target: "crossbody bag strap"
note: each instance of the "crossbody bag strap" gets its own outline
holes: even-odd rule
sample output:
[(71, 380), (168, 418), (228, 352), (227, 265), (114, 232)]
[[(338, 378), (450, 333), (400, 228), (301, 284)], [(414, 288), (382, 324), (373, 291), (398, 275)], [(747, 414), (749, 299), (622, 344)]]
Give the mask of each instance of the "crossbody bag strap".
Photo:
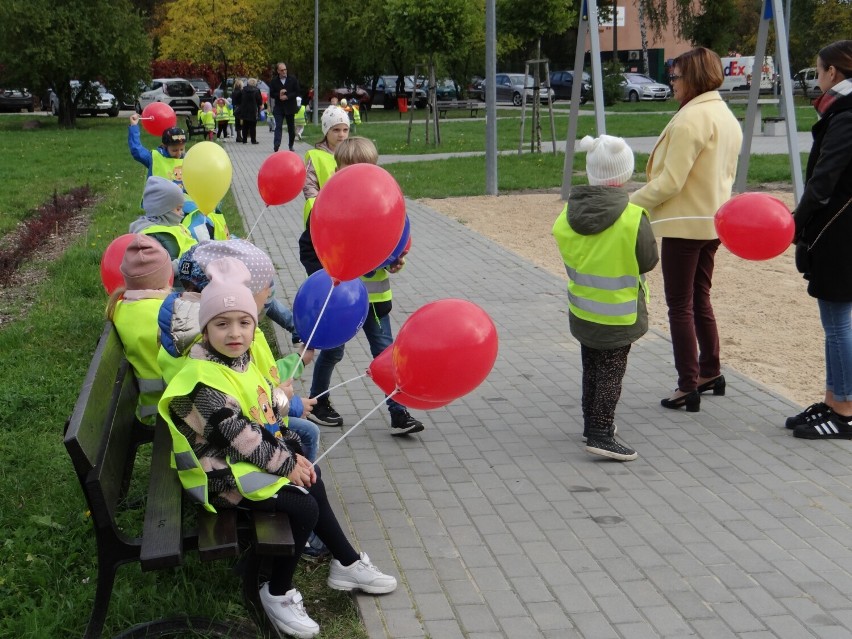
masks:
[(821, 230), (817, 236), (812, 243), (808, 246), (808, 252), (810, 252), (814, 246), (824, 233), (827, 229), (846, 209), (852, 202), (852, 198), (850, 198), (843, 206), (829, 221)]

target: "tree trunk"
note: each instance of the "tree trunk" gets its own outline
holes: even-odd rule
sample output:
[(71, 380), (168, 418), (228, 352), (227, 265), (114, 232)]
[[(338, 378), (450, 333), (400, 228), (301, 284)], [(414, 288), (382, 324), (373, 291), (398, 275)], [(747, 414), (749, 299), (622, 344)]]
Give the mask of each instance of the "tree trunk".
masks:
[(640, 33), (644, 73), (648, 75), (650, 74), (648, 54), (647, 35), (647, 30), (644, 13), (644, 8), (642, 0), (637, 3), (638, 7), (638, 17), (640, 29)]

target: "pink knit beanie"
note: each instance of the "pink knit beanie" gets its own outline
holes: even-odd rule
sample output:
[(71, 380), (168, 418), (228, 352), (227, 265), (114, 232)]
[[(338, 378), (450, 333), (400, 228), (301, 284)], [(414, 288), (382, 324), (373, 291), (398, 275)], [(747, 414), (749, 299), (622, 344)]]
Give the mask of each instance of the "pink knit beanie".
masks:
[(120, 271), (124, 277), (126, 290), (165, 289), (170, 288), (172, 281), (173, 269), (171, 260), (168, 253), (158, 241), (146, 235), (137, 234), (127, 247), (120, 267)]
[(216, 316), (231, 311), (240, 311), (249, 314), (257, 326), (258, 316), (257, 305), (251, 291), (248, 287), (252, 277), (245, 265), (237, 259), (227, 257), (212, 261), (205, 270), (209, 278), (209, 284), (202, 290), (199, 311), (199, 324), (202, 329)]

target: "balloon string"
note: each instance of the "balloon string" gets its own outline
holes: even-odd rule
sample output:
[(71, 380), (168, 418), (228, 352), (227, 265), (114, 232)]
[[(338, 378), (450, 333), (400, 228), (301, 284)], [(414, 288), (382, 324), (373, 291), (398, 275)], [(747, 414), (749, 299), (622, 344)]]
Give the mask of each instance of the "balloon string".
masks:
[(679, 220), (694, 220), (698, 219), (703, 220), (712, 221), (712, 218), (708, 218), (707, 216), (691, 216), (687, 217), (681, 217), (667, 218), (654, 221), (650, 221), (652, 225), (657, 223), (674, 221)]
[(313, 397), (315, 399), (319, 398), (330, 393), (332, 391), (340, 387), (364, 377), (368, 374), (365, 373), (360, 375), (344, 381), (336, 385), (331, 387), (325, 391), (322, 392)]
[(305, 353), (308, 351), (311, 342), (318, 327), (320, 321), (327, 307), (334, 289), (334, 285), (333, 282), (327, 296), (319, 313), (315, 323), (308, 338), (304, 343), (304, 347), (300, 356), (299, 361), (296, 366), (300, 363), (303, 363)]
[[(318, 463), (353, 431), (365, 421), (370, 415), (381, 407), (386, 402), (383, 400), (366, 414), (344, 434), (337, 440), (321, 455), (312, 463), (315, 467)], [(397, 388), (388, 398), (392, 397), (398, 392)]]
[(258, 224), (267, 210), (268, 210), (269, 206), (267, 205), (262, 211), (251, 228), (246, 238), (247, 241), (249, 241), (255, 228), (256, 228)]

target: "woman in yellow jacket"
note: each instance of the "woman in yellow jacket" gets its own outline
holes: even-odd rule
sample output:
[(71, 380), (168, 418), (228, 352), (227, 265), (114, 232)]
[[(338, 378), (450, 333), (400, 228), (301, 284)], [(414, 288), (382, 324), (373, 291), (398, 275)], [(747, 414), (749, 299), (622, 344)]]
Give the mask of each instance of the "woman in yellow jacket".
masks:
[(661, 401), (663, 407), (675, 409), (682, 407), (696, 413), (700, 408), (700, 393), (711, 389), (715, 395), (725, 395), (725, 381), (720, 368), (719, 338), (710, 297), (715, 254), (720, 242), (715, 231), (714, 216), (719, 207), (730, 198), (742, 141), (742, 131), (738, 122), (717, 91), (724, 79), (720, 57), (709, 49), (698, 47), (674, 59), (671, 79), (675, 98), (680, 104), (678, 111), (662, 132), (648, 160), (646, 185), (632, 194), (630, 200), (650, 213), (656, 236), (662, 237), (661, 259), (675, 365), (678, 375), (677, 389)]

